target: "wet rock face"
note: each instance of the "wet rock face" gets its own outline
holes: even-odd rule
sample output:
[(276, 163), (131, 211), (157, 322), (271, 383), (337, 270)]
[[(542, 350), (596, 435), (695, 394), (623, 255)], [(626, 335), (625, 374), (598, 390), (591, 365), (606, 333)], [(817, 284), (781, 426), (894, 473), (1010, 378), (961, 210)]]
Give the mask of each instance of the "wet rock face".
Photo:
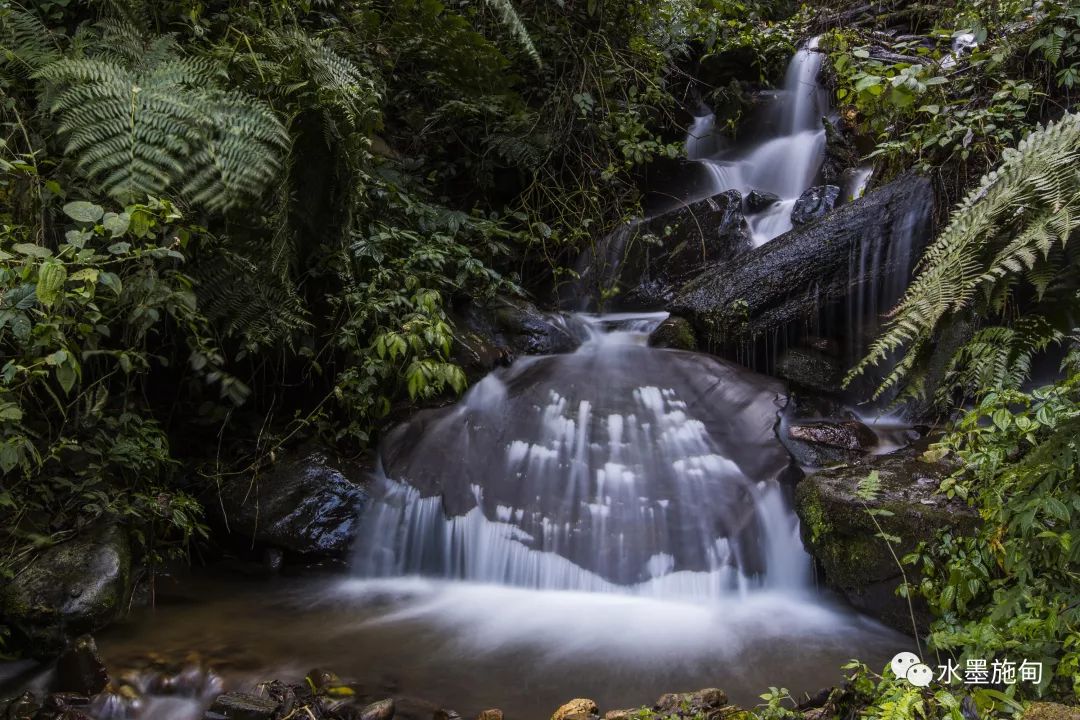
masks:
[(838, 394), (843, 392), (844, 367), (840, 360), (829, 354), (813, 348), (794, 347), (785, 351), (777, 362), (775, 370), (776, 375), (801, 387), (826, 393)]
[(0, 617), (18, 631), (27, 642), (27, 650), (35, 656), (45, 657), (60, 651), (70, 636), (98, 630), (112, 622), (124, 612), (131, 589), (131, 552), (126, 535), (120, 528), (111, 527), (84, 534), (41, 552), (34, 561), (0, 589)]
[(791, 220), (793, 225), (798, 226), (809, 224), (822, 218), (835, 207), (840, 195), (840, 188), (835, 185), (827, 185), (808, 188), (797, 200), (792, 211)]
[(679, 286), (708, 264), (724, 262), (752, 248), (752, 237), (749, 225), (743, 213), (743, 197), (737, 190), (731, 190), (675, 208), (604, 240), (611, 247), (601, 248), (608, 268), (600, 272), (605, 278), (600, 285), (616, 285), (625, 291), (615, 302), (621, 306), (654, 308), (671, 300)]
[[(796, 487), (796, 511), (800, 518), (804, 544), (820, 565), (827, 583), (842, 594), (858, 609), (903, 632), (912, 633), (912, 624), (907, 601), (894, 593), (903, 576), (886, 542), (878, 536), (878, 523), (884, 532), (901, 538), (891, 549), (899, 557), (911, 552), (919, 542), (933, 539), (939, 530), (950, 529), (954, 532), (969, 533), (977, 527), (978, 515), (963, 502), (948, 499), (936, 493), (940, 484), (956, 467), (946, 462), (926, 463), (915, 449), (869, 458), (807, 476)], [(878, 473), (881, 489), (876, 500), (865, 502), (856, 495), (858, 484), (874, 470)], [(915, 604), (916, 618), (922, 633), (930, 619), (927, 607)], [(867, 509), (885, 509), (891, 514), (872, 517)], [(908, 580), (918, 583), (912, 569), (908, 569)]]
[(279, 704), (271, 699), (259, 697), (251, 694), (237, 692), (224, 694), (218, 697), (204, 716), (204, 720), (272, 720), (277, 712)]
[(775, 352), (777, 340), (791, 335), (802, 337), (824, 314), (842, 306), (858, 316), (850, 319), (856, 323), (875, 318), (892, 306), (906, 286), (919, 252), (932, 235), (933, 192), (928, 179), (909, 174), (854, 202), (840, 206), (818, 222), (795, 229), (763, 245), (722, 263), (711, 264), (680, 288), (666, 309), (690, 320), (698, 334), (699, 343), (730, 357), (760, 347), (763, 352)]
[(368, 501), (368, 493), (363, 484), (367, 478), (367, 469), (355, 463), (339, 459), (321, 449), (307, 449), (286, 457), (254, 477), (237, 477), (224, 482), (219, 493), (206, 500), (207, 509), (218, 514), (217, 522), (231, 533), (256, 543), (306, 557), (341, 557), (347, 552), (358, 529), (360, 515)]

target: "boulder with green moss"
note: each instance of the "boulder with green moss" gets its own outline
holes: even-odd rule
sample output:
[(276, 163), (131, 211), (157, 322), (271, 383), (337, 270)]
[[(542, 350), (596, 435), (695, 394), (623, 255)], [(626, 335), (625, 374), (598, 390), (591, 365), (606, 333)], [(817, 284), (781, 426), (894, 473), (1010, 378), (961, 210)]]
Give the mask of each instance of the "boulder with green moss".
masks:
[[(947, 461), (927, 462), (919, 451), (907, 450), (896, 453), (866, 458), (807, 476), (796, 488), (796, 511), (800, 518), (804, 544), (817, 561), (827, 583), (842, 594), (855, 607), (901, 631), (913, 633), (912, 613), (922, 633), (930, 620), (928, 608), (915, 600), (910, 608), (907, 601), (895, 593), (903, 578), (902, 571), (896, 560), (914, 549), (920, 541), (932, 540), (939, 530), (950, 529), (955, 532), (971, 533), (978, 523), (978, 514), (964, 503), (938, 494), (936, 489), (956, 467)], [(880, 485), (874, 498), (866, 501), (858, 491), (861, 482), (875, 471)], [(914, 568), (904, 567), (910, 581), (915, 582)], [(891, 537), (891, 542), (881, 538), (881, 533)], [(871, 510), (885, 511), (872, 515)]]
[(43, 657), (59, 652), (70, 637), (98, 630), (118, 618), (127, 606), (130, 595), (132, 567), (131, 550), (125, 533), (118, 527), (111, 527), (92, 533), (88, 533), (41, 551), (0, 590), (0, 624), (11, 626), (33, 655)]

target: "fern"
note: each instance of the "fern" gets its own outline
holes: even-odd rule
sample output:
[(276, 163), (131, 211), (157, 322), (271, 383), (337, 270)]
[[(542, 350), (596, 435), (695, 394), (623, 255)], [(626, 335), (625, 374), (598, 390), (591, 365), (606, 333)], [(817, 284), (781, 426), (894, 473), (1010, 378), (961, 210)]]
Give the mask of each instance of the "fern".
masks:
[(958, 205), (946, 229), (927, 251), (920, 264), (920, 272), (892, 314), (880, 338), (848, 376), (849, 383), (854, 377), (899, 353), (901, 357), (879, 387), (874, 397), (907, 379), (943, 318), (972, 304), (980, 294), (999, 312), (1004, 306), (1011, 284), (1026, 273), (1036, 282), (1036, 290), (1041, 293), (1051, 283), (1050, 276), (1062, 274), (1060, 266), (1039, 266), (1055, 250), (1064, 248), (1072, 232), (1080, 225), (1080, 176), (1075, 168), (1080, 155), (1080, 115), (1067, 114), (1060, 122), (1036, 129), (1014, 150), (1007, 151), (1000, 167), (983, 178), (979, 186)]
[(1065, 335), (1042, 316), (1019, 318), (1011, 327), (997, 326), (982, 329), (956, 353), (949, 364), (945, 382), (938, 393), (940, 402), (944, 402), (955, 392), (968, 396), (991, 390), (1019, 390), (1030, 374), (1033, 360), (1037, 353), (1065, 339)]
[(290, 142), (287, 132), (267, 104), (243, 94), (218, 88), (219, 67), (209, 59), (184, 57), (172, 37), (162, 36), (145, 42), (118, 22), (102, 24), (102, 43), (92, 58), (55, 60), (35, 74), (57, 92), (50, 110), (60, 117), (58, 131), (67, 138), (66, 154), (74, 158), (80, 172), (100, 183), (106, 194), (123, 203), (172, 190), (210, 211), (225, 211), (258, 196), (281, 169), (281, 159)]
[(528, 30), (510, 0), (484, 0), (488, 7), (498, 14), (500, 21), (522, 49), (538, 67), (542, 66), (541, 59)]
[(10, 8), (0, 8), (0, 69), (11, 69), (18, 77), (27, 77), (43, 66), (59, 58), (60, 52), (51, 32), (37, 17), (30, 13)]

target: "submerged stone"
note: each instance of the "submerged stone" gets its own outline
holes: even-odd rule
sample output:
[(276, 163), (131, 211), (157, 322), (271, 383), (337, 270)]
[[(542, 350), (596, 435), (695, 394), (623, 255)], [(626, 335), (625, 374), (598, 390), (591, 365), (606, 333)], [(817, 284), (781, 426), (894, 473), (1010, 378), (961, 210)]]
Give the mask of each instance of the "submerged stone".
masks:
[(273, 720), (277, 714), (279, 704), (272, 700), (245, 693), (234, 692), (221, 695), (214, 702), (204, 716), (204, 720)]
[(358, 720), (393, 720), (396, 710), (395, 701), (392, 699), (386, 699), (369, 704), (364, 707), (359, 714)]

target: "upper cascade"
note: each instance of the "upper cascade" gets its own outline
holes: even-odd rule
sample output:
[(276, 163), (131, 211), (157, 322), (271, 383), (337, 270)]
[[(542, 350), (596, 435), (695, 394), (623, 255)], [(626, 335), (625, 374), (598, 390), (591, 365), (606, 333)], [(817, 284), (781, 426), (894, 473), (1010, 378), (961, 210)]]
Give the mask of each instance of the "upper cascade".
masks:
[(818, 81), (824, 56), (818, 48), (818, 39), (814, 38), (805, 43), (791, 59), (783, 87), (778, 93), (764, 125), (768, 130), (752, 145), (716, 150), (715, 121), (711, 114), (696, 118), (690, 129), (686, 144), (689, 159), (700, 161), (709, 171), (712, 182), (705, 195), (714, 195), (734, 188), (745, 195), (753, 191), (775, 195), (780, 199), (767, 208), (748, 217), (755, 246), (760, 245), (792, 229), (791, 213), (799, 196), (813, 184), (824, 162), (826, 137), (822, 119), (828, 109), (827, 96)]

